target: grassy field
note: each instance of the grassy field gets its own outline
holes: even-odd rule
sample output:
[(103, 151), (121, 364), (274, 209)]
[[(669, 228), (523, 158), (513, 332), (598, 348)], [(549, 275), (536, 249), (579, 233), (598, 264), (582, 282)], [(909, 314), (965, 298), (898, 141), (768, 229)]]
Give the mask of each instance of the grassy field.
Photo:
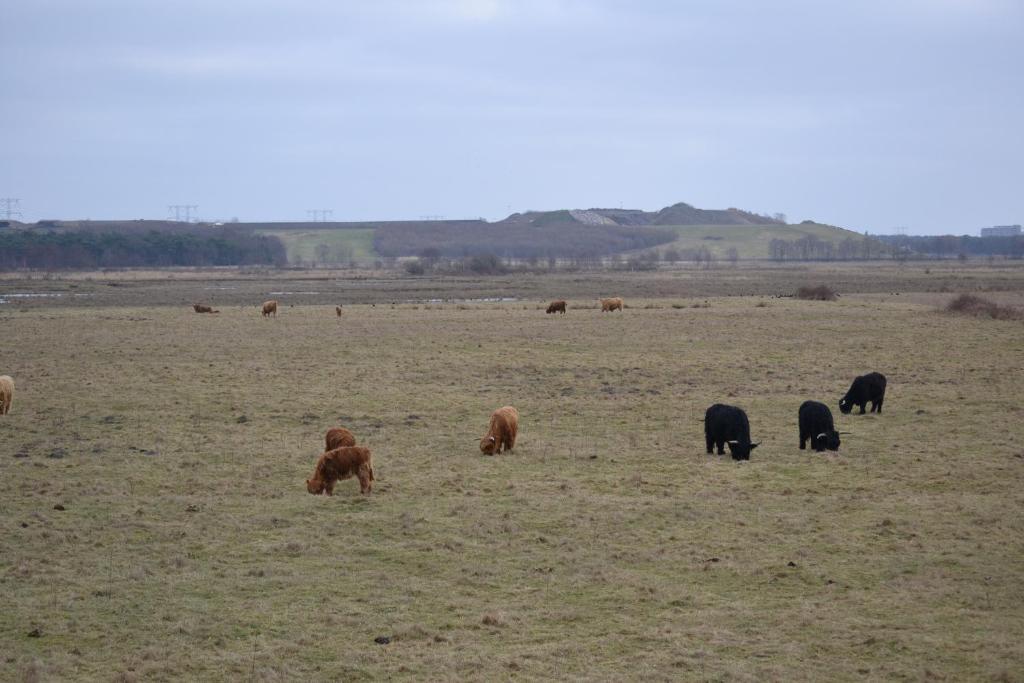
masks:
[[(0, 373), (16, 377), (15, 409), (0, 420), (0, 680), (636, 680), (852, 680), (873, 679), (1020, 680), (1024, 659), (1024, 443), (1021, 439), (1022, 322), (956, 317), (936, 311), (951, 296), (923, 290), (929, 278), (914, 271), (899, 295), (846, 291), (837, 303), (749, 296), (675, 297), (671, 272), (640, 278), (625, 313), (601, 314), (589, 298), (571, 300), (568, 315), (547, 316), (538, 302), (347, 305), (340, 320), (327, 305), (299, 304), (266, 321), (249, 305), (202, 316), (176, 306), (145, 306), (142, 294), (116, 305), (60, 305), (61, 298), (0, 307)], [(347, 426), (375, 453), (376, 489), (364, 498), (353, 481), (341, 482), (334, 498), (308, 496), (304, 488), (328, 426)], [(700, 419), (713, 401), (745, 407), (759, 446), (748, 464), (705, 454)], [(832, 405), (845, 441), (838, 456), (797, 450), (796, 408), (809, 397)], [(883, 415), (841, 416), (834, 407), (854, 374), (884, 372), (890, 382)], [(514, 454), (486, 458), (476, 448), (491, 410), (506, 403), (519, 407), (522, 431)], [(1001, 283), (1000, 302), (1024, 305), (1020, 270), (980, 276)], [(757, 288), (786, 288), (806, 272), (758, 271)], [(540, 277), (528, 286), (538, 299), (566, 291), (570, 279)], [(722, 291), (755, 286), (741, 278)], [(250, 283), (271, 292), (279, 282)]]
[(678, 236), (675, 241), (658, 247), (659, 252), (672, 248), (679, 250), (696, 249), (705, 247), (718, 258), (724, 258), (729, 247), (736, 248), (740, 259), (766, 259), (771, 256), (769, 246), (773, 239), (792, 241), (808, 236), (817, 237), (824, 241), (836, 244), (848, 238), (863, 240), (865, 236), (856, 232), (832, 226), (817, 224), (796, 224), (792, 225), (749, 225), (727, 226), (716, 225), (698, 226), (663, 226), (676, 232)]
[(373, 244), (374, 229), (325, 229), (323, 230), (259, 230), (258, 233), (276, 236), (284, 243), (289, 264), (317, 264), (324, 261), (320, 249), (326, 249), (326, 263), (343, 263), (352, 258), (367, 258), (375, 255)]

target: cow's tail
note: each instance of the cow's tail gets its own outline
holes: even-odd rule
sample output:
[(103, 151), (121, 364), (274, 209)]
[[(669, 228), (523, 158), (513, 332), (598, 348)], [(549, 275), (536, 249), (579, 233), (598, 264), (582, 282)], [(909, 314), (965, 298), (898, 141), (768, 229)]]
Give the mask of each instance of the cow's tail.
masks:
[(368, 466), (369, 480), (373, 481), (375, 480), (373, 468), (372, 463), (368, 463)]

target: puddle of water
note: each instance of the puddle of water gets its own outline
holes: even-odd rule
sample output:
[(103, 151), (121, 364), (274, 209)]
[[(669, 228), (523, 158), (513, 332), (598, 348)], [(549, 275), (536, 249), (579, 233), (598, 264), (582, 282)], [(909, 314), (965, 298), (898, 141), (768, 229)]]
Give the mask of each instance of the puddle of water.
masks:
[(63, 293), (43, 293), (30, 292), (26, 293), (10, 293), (2, 295), (6, 298), (58, 298), (63, 296)]
[(432, 304), (455, 303), (493, 303), (516, 302), (521, 300), (515, 297), (487, 297), (483, 298), (443, 299), (413, 300), (407, 300), (406, 303), (428, 303)]

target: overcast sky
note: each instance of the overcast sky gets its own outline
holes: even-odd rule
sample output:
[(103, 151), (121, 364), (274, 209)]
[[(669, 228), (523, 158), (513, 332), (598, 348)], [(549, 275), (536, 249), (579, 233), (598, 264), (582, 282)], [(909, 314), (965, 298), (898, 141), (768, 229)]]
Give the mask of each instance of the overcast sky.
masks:
[(516, 210), (621, 206), (652, 210), (682, 200), (702, 208), (737, 207), (882, 233), (902, 225), (911, 233), (976, 233), (980, 226), (1024, 222), (1024, 7), (1022, 0), (634, 0), (0, 0), (0, 197), (19, 197), (25, 218), (165, 218), (168, 204), (197, 204), (202, 219), (306, 220), (306, 209), (332, 208), (335, 220), (400, 219), (431, 215), (496, 219)]

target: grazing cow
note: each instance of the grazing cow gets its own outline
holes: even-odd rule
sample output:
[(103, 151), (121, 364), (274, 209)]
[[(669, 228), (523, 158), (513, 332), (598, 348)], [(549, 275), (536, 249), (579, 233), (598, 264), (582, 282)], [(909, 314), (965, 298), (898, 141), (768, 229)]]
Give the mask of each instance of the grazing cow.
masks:
[(335, 309), (337, 317), (341, 317), (342, 313), (342, 307), (341, 305), (337, 305)]
[(10, 412), (12, 406), (15, 386), (12, 377), (3, 374), (0, 378), (0, 415), (5, 415)]
[(834, 429), (833, 417), (829, 408), (823, 403), (815, 401), (805, 401), (799, 408), (798, 415), (800, 442), (799, 448), (803, 450), (806, 446), (806, 441), (810, 438), (813, 449), (818, 452), (826, 450), (837, 451), (840, 445), (840, 433)]
[(559, 313), (566, 314), (566, 301), (562, 300), (557, 300), (550, 303), (546, 310), (547, 314)]
[(342, 447), (324, 452), (319, 458), (312, 478), (306, 480), (308, 493), (316, 495), (324, 493), (330, 496), (337, 481), (344, 480), (355, 476), (359, 479), (361, 493), (366, 494), (371, 492), (374, 475), (372, 465), (372, 458), (370, 450), (364, 447)]
[(351, 447), (356, 445), (356, 440), (352, 432), (344, 428), (332, 428), (327, 431), (325, 438), (325, 450), (328, 451), (343, 447)]
[(270, 300), (262, 304), (262, 317), (268, 317), (272, 315), (276, 317), (278, 306), (278, 302), (275, 300)]
[(219, 313), (219, 310), (215, 310), (210, 306), (199, 304), (193, 304), (193, 307), (196, 313)]
[(725, 454), (723, 446), (727, 443), (733, 460), (749, 460), (751, 451), (760, 443), (751, 443), (749, 423), (746, 413), (738, 407), (720, 404), (715, 404), (707, 409), (704, 421), (707, 453), (711, 454), (715, 446), (719, 455)]
[(601, 307), (601, 312), (612, 312), (616, 310), (622, 311), (624, 304), (623, 299), (618, 297), (612, 298), (600, 299)]
[(487, 434), (480, 441), (480, 450), (485, 454), (491, 455), (502, 451), (503, 445), (505, 452), (510, 451), (514, 448), (518, 426), (518, 411), (513, 406), (505, 406), (494, 411), (491, 417)]
[(855, 405), (860, 407), (860, 414), (864, 414), (867, 402), (872, 402), (871, 411), (881, 413), (887, 382), (885, 376), (880, 373), (872, 372), (855, 378), (849, 390), (839, 403), (840, 410), (844, 414), (849, 414)]

